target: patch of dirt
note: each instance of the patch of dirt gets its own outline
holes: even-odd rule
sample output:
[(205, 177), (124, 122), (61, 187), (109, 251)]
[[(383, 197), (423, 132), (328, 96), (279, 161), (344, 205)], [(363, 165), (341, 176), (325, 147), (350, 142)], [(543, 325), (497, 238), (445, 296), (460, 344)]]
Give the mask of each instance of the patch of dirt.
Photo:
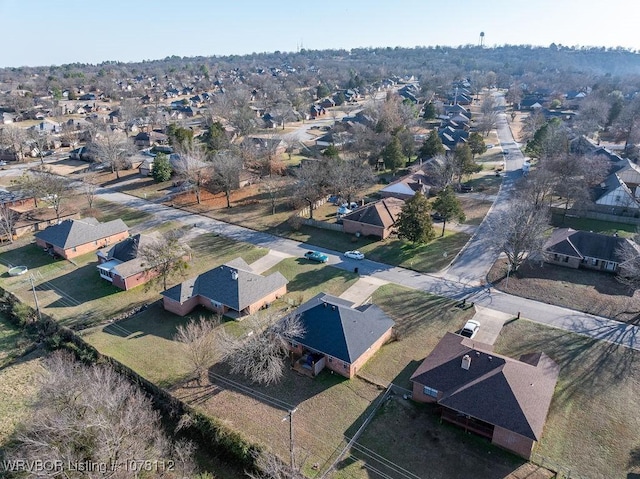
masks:
[(604, 317), (631, 324), (640, 324), (640, 291), (631, 291), (625, 286), (616, 281), (615, 276), (611, 274), (581, 269), (573, 269), (544, 263), (541, 267), (539, 262), (527, 262), (520, 267), (517, 273), (510, 275), (507, 284), (507, 261), (500, 258), (492, 267), (487, 278), (497, 289), (515, 295)]

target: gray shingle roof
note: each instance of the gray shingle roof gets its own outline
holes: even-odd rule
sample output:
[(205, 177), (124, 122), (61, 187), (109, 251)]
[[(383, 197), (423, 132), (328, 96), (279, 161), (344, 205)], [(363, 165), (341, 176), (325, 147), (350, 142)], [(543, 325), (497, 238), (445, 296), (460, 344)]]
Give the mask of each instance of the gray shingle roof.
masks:
[[(480, 343), (452, 333), (447, 333), (412, 376), (411, 380), (421, 385), (433, 388), (443, 393), (438, 403), (448, 408), (517, 433), (534, 440), (540, 439), (559, 373), (559, 366), (544, 353), (524, 355), (521, 361), (494, 354), (491, 346)], [(462, 359), (467, 354), (471, 360), (469, 370), (462, 368)]]
[(545, 245), (545, 251), (552, 253), (581, 258), (587, 257), (592, 258), (620, 263), (626, 259), (619, 255), (620, 248), (626, 243), (631, 242), (625, 238), (584, 231), (580, 231), (569, 228), (555, 229), (550, 238)]
[(194, 296), (202, 296), (222, 304), (236, 311), (240, 311), (260, 300), (288, 283), (287, 279), (280, 273), (276, 272), (265, 277), (251, 271), (250, 266), (241, 258), (237, 258), (230, 262), (219, 266), (173, 287), (160, 294), (181, 303)]
[(380, 308), (372, 304), (364, 305), (353, 309), (353, 303), (324, 293), (320, 293), (297, 309), (294, 314), (299, 316), (306, 332), (302, 335), (291, 339), (311, 349), (333, 357), (348, 363), (353, 363), (395, 324)]
[(66, 249), (89, 243), (120, 233), (129, 231), (127, 225), (120, 219), (118, 219), (104, 223), (100, 223), (94, 218), (89, 217), (81, 220), (65, 220), (56, 225), (50, 226), (44, 230), (35, 234), (35, 237), (61, 248)]
[(144, 258), (138, 258), (139, 248), (151, 245), (160, 240), (160, 234), (157, 232), (145, 235), (138, 234), (128, 238), (114, 245), (107, 253), (107, 259), (111, 260), (115, 259), (122, 262), (112, 268), (120, 277), (125, 278), (146, 270), (144, 263)]

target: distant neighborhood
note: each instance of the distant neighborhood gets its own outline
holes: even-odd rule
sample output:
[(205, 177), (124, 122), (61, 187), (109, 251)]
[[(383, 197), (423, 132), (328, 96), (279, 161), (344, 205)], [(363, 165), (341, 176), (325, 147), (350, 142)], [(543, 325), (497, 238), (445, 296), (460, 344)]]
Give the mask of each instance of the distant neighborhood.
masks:
[[(620, 64), (622, 82), (604, 74), (594, 65), (610, 65), (606, 52), (559, 47), (542, 51), (525, 47), (393, 50), (281, 53), (252, 58), (172, 58), (147, 64), (80, 65), (0, 71), (0, 231), (6, 315), (26, 324), (50, 321), (68, 336), (44, 327), (30, 351), (68, 349), (82, 362), (115, 364), (159, 403), (171, 403), (189, 429), (215, 423), (217, 450), (252, 450), (241, 460), (225, 451), (234, 467), (266, 471), (265, 457), (287, 473), (259, 477), (398, 477), (455, 476), (456, 466), (470, 477), (616, 477), (614, 470), (639, 475), (635, 419), (621, 425), (618, 440), (608, 430), (638, 402), (628, 386), (640, 380), (629, 366), (638, 349), (635, 337), (640, 296), (640, 165), (640, 87), (632, 73), (640, 68), (635, 56)], [(21, 454), (34, 451), (16, 435), (16, 419), (7, 438)], [(578, 73), (590, 59), (593, 72)], [(599, 422), (604, 403), (611, 407)]]

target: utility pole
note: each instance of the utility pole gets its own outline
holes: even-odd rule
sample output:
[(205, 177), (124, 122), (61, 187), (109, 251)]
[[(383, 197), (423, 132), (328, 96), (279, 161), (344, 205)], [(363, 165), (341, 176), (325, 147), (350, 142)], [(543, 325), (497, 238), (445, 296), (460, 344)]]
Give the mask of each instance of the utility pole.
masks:
[(292, 470), (295, 468), (294, 451), (294, 442), (293, 419), (293, 414), (298, 410), (296, 408), (288, 410), (288, 416), (283, 417), (282, 421), (289, 420), (290, 444), (290, 466)]
[(29, 277), (29, 279), (31, 284), (32, 290), (34, 297), (36, 309), (39, 321), (40, 319), (41, 321), (41, 313), (37, 296), (35, 288), (34, 280), (34, 276), (30, 272)]

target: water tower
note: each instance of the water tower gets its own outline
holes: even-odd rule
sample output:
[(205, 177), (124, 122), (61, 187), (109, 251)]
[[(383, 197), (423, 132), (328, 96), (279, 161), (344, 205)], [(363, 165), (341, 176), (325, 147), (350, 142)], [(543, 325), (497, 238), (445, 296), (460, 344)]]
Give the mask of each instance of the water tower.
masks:
[(484, 38), (485, 34), (484, 32), (480, 32), (479, 42), (479, 46), (482, 47), (484, 46)]

